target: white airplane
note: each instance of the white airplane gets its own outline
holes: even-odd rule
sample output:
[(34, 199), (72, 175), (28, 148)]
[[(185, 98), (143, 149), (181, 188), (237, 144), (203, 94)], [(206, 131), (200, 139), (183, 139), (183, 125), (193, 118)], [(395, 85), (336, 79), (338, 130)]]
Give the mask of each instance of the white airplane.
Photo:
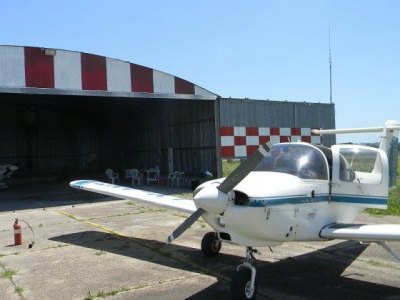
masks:
[(9, 164), (5, 165), (0, 165), (0, 189), (5, 189), (9, 187), (3, 182), (6, 179), (11, 177), (11, 176), (18, 168), (17, 166)]
[(355, 240), (368, 243), (375, 242), (391, 253), (396, 259), (400, 260), (400, 256), (387, 246), (386, 241), (400, 241), (400, 224), (353, 224), (358, 212), (366, 208), (379, 208), (386, 209), (389, 189), (389, 161), (397, 161), (397, 147), (400, 123), (396, 121), (387, 121), (384, 127), (338, 130), (315, 130), (319, 134), (329, 134), (367, 132), (383, 132), (379, 149), (360, 145), (335, 145), (330, 148), (300, 142), (263, 145), (245, 161), (228, 177), (209, 181), (196, 188), (193, 201), (91, 180), (79, 180), (69, 183), (72, 187), (126, 199), (132, 199), (192, 214), (166, 239), (169, 244), (187, 229), (201, 216), (214, 230), (203, 237), (201, 244), (201, 251), (207, 258), (219, 254), (222, 241), (246, 247), (245, 261), (237, 267), (237, 272), (231, 284), (232, 298), (237, 299), (255, 299), (257, 289), (256, 270), (253, 264), (254, 260), (255, 247), (271, 247), (287, 242), (302, 241), (325, 241), (329, 239)]

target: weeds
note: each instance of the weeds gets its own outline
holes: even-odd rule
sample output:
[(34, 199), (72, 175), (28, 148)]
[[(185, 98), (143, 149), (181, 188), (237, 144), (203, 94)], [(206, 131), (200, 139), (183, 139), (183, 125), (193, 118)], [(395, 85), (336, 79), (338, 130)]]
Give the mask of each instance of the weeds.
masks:
[(90, 290), (87, 295), (84, 299), (85, 300), (93, 300), (95, 296), (91, 294)]
[(96, 252), (95, 255), (98, 256), (106, 255), (108, 253), (106, 251), (100, 250)]
[(11, 280), (14, 275), (16, 275), (16, 270), (12, 269), (5, 269), (3, 273), (3, 277)]
[(98, 292), (94, 295), (89, 291), (84, 300), (92, 300), (96, 298), (104, 298), (117, 295), (117, 294), (131, 290), (127, 288), (120, 288), (120, 289), (108, 291), (100, 291)]
[(21, 298), (22, 296), (22, 294), (24, 290), (24, 289), (25, 288), (18, 286), (15, 287), (15, 291)]

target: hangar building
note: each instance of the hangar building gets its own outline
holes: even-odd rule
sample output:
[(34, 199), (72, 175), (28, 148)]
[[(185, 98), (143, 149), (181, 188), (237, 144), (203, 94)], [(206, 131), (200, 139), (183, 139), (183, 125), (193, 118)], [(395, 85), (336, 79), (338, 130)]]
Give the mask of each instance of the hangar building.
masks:
[[(19, 176), (31, 177), (49, 175), (70, 177), (94, 174), (109, 168), (121, 171), (130, 168), (145, 168), (159, 166), (162, 174), (167, 174), (173, 170), (181, 170), (189, 174), (198, 174), (206, 169), (221, 176), (221, 158), (240, 158), (248, 155), (260, 144), (270, 140), (274, 142), (296, 140), (320, 143), (320, 138), (312, 135), (311, 128), (335, 128), (334, 106), (330, 104), (268, 101), (224, 98), (184, 79), (147, 67), (128, 62), (92, 54), (56, 49), (16, 46), (0, 46), (0, 164), (19, 164)], [(327, 138), (323, 143), (332, 144), (333, 140)]]

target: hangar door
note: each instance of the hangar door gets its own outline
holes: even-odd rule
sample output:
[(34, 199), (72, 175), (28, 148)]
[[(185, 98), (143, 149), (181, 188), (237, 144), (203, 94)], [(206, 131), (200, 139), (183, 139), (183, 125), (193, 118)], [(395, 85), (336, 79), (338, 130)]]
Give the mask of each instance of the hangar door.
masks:
[(60, 177), (87, 176), (101, 176), (105, 168), (112, 168), (122, 173), (129, 168), (146, 168), (159, 166), (162, 174), (167, 174), (169, 170), (168, 159), (173, 161), (172, 169), (183, 171), (188, 174), (197, 174), (205, 169), (216, 173), (215, 117), (213, 101), (199, 101), (180, 99), (134, 99), (103, 97), (87, 97), (79, 96), (0, 94), (1, 107), (0, 118), (2, 124), (0, 131), (0, 164), (19, 164), (19, 176), (31, 176), (52, 175)]

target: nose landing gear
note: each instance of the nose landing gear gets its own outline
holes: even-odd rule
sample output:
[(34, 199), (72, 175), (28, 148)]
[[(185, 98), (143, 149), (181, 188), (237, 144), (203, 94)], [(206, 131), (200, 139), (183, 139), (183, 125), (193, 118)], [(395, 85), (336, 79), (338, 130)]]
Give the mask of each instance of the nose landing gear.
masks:
[[(231, 291), (232, 299), (256, 299), (257, 290), (256, 269), (254, 266), (255, 258), (253, 254), (259, 252), (251, 247), (246, 247), (246, 253), (244, 262), (237, 267), (237, 272), (232, 280), (231, 287)], [(220, 252), (221, 246), (221, 240), (219, 240), (217, 233), (213, 232), (208, 232), (203, 238), (201, 244), (201, 251), (205, 257), (211, 257), (216, 256)]]
[(232, 299), (255, 299), (257, 291), (256, 269), (253, 265), (255, 259), (253, 253), (257, 253), (257, 250), (247, 246), (246, 251), (246, 256), (245, 260), (242, 264), (237, 267), (237, 272), (231, 283), (231, 291)]
[(219, 253), (221, 248), (221, 244), (222, 244), (218, 237), (217, 233), (213, 232), (209, 232), (204, 235), (204, 236), (201, 243), (201, 248), (202, 254), (206, 257), (211, 257), (215, 256)]

